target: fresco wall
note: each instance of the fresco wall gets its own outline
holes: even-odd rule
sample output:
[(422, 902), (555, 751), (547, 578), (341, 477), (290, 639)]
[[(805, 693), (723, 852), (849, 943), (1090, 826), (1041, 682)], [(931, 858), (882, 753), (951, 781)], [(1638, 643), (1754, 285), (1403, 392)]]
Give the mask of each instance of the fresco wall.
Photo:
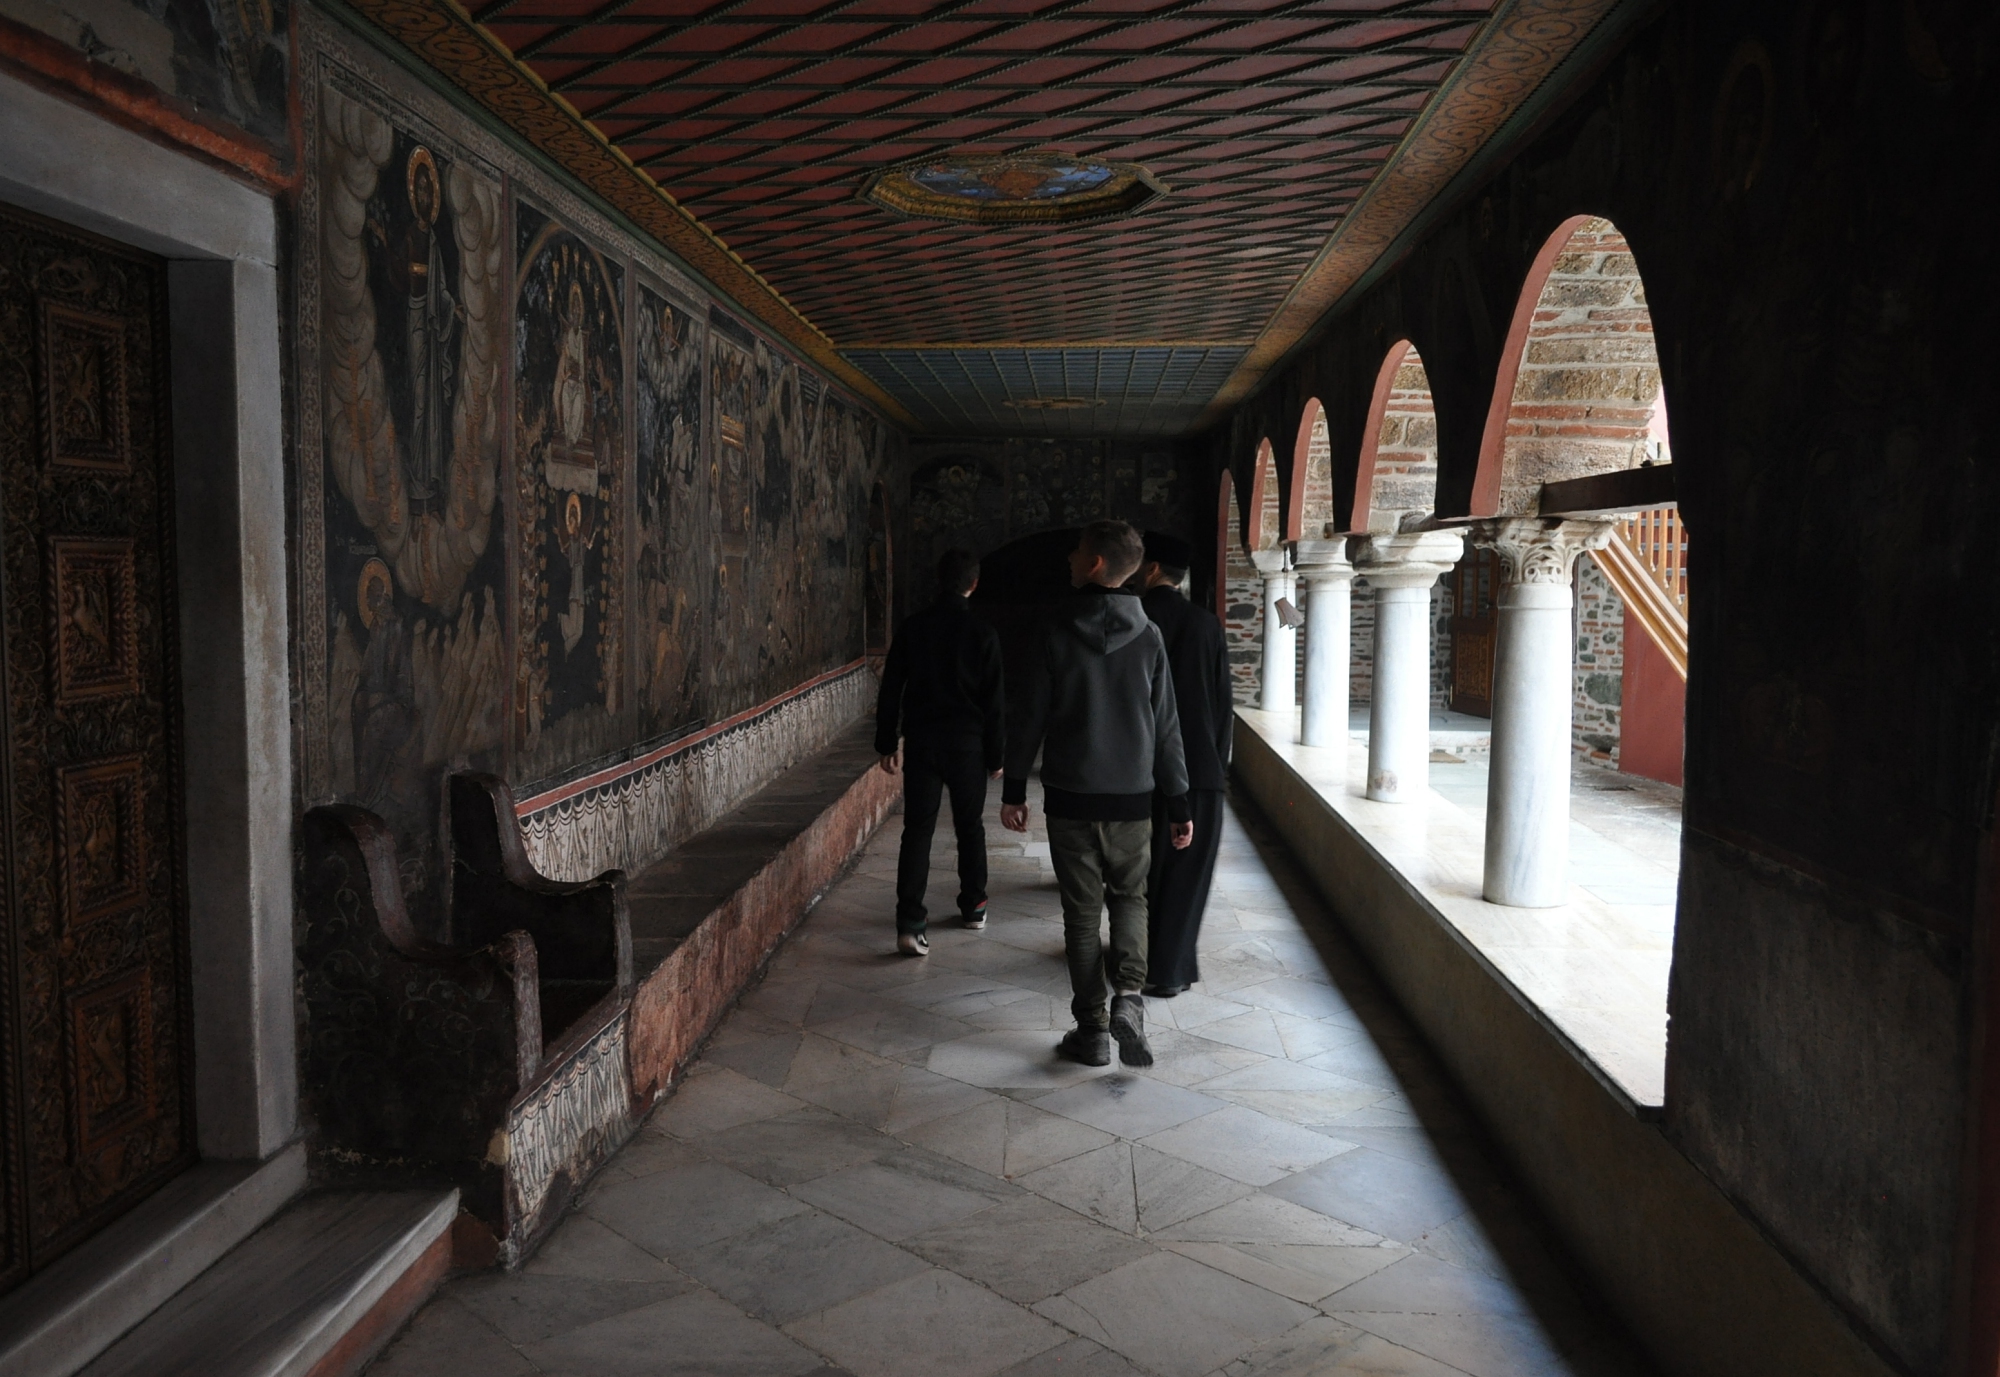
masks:
[(0, 20), (10, 21), (78, 51), (96, 65), (143, 82), (206, 119), (234, 125), (275, 147), (287, 143), (291, 5), (285, 0), (262, 0), (247, 4), (202, 0), (0, 0)]
[[(302, 802), (353, 801), (382, 815), (397, 834), (407, 888), (424, 914), (438, 891), (440, 780), (456, 768), (501, 772), (525, 802), (588, 774), (594, 792), (533, 823), (539, 853), (567, 872), (644, 862), (693, 825), (659, 800), (676, 798), (674, 740), (735, 754), (703, 734), (862, 656), (869, 496), (897, 440), (874, 414), (729, 315), (690, 278), (411, 79), (310, 10), (300, 21), (305, 170), (298, 206), (299, 580)], [(757, 714), (758, 761), (729, 775), (741, 792), (812, 747), (866, 696), (823, 683), (785, 710)], [(612, 849), (564, 834), (562, 820), (586, 812)], [(632, 826), (640, 773), (648, 782), (643, 829)]]
[(1193, 539), (1202, 519), (1189, 511), (1182, 474), (1189, 471), (1172, 442), (1097, 439), (1069, 440), (1014, 439), (990, 442), (933, 442), (912, 446), (907, 509), (910, 534), (897, 553), (897, 576), (907, 608), (928, 603), (936, 560), (948, 548), (961, 545), (983, 556), (1012, 541), (1041, 531), (1078, 526), (1103, 516), (1128, 520), (1142, 529), (1161, 529)]

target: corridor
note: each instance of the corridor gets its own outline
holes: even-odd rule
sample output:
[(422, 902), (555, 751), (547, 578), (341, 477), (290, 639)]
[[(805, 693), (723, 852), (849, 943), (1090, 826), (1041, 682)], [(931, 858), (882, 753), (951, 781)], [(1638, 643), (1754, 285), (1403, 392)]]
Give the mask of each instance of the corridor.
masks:
[[(722, 1024), (701, 1059), (521, 1272), (465, 1277), (446, 1285), (370, 1370), (377, 1377), (850, 1373), (857, 1377), (1063, 1377), (1368, 1374), (1372, 1377), (1624, 1377), (1651, 1371), (1577, 1290), (1438, 1070), (1255, 817), (1230, 811), (1202, 946), (1204, 982), (1176, 1000), (1147, 1002), (1158, 1065), (1138, 1074), (1060, 1064), (1050, 1050), (1068, 1015), (1057, 896), (1040, 827), (1025, 842), (997, 828), (997, 789), (987, 828), (993, 860), (991, 920), (982, 934), (936, 925), (927, 961), (890, 956), (897, 818), (890, 819)], [(948, 839), (934, 851), (933, 911), (955, 890)]]

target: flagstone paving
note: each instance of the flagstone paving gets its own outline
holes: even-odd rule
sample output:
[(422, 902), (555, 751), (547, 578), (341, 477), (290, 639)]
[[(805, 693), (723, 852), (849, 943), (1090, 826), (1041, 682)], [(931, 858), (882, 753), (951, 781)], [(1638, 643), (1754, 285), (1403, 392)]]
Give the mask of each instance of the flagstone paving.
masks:
[[(1230, 810), (1200, 951), (1205, 981), (1175, 1000), (1146, 1002), (1158, 1064), (1146, 1072), (1070, 1066), (1051, 1055), (1068, 1015), (1058, 902), (1043, 832), (1022, 839), (997, 828), (997, 789), (990, 814), (992, 916), (984, 933), (938, 923), (925, 961), (893, 955), (893, 884), (898, 827), (893, 817), (722, 1023), (697, 1064), (524, 1269), (447, 1284), (373, 1367), (375, 1377), (504, 1377), (508, 1374), (889, 1377), (1453, 1377), (1643, 1377), (1651, 1368), (1577, 1288), (1437, 1067), (1258, 820)], [(940, 829), (931, 899), (948, 912), (955, 887), (948, 829)]]

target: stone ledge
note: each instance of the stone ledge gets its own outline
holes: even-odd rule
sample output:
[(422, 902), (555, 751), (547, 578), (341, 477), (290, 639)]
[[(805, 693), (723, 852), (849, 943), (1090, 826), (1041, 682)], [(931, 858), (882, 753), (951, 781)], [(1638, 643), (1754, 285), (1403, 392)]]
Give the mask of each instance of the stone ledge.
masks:
[(305, 1149), (296, 1143), (262, 1163), (200, 1163), (175, 1178), (138, 1207), (7, 1297), (0, 1310), (0, 1369), (14, 1377), (66, 1377), (80, 1369), (278, 1213), (306, 1184)]
[(1890, 1377), (1890, 1371), (1760, 1229), (1563, 1039), (1468, 944), (1251, 726), (1238, 718), (1232, 775), (1285, 840), (1352, 938), (1445, 1065), (1593, 1282), (1667, 1373), (1692, 1377)]

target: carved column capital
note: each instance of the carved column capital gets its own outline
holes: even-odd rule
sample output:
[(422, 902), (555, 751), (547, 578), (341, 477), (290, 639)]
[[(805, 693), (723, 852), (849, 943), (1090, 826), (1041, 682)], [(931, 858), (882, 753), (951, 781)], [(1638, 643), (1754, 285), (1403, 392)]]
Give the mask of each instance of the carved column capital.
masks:
[(1301, 540), (1296, 547), (1296, 574), (1308, 589), (1351, 581), (1356, 572), (1348, 557), (1348, 540), (1344, 537), (1320, 540)]
[(1268, 578), (1287, 571), (1286, 550), (1280, 546), (1272, 549), (1255, 551), (1250, 554), (1251, 562), (1261, 575)]
[(1470, 528), (1474, 545), (1495, 550), (1501, 560), (1503, 585), (1538, 584), (1569, 587), (1577, 555), (1606, 546), (1612, 537), (1613, 523), (1609, 521), (1527, 517), (1515, 517), (1481, 521)]
[(1463, 553), (1463, 539), (1457, 531), (1428, 531), (1388, 534), (1373, 534), (1356, 538), (1352, 545), (1355, 572), (1379, 588), (1402, 587), (1428, 587), (1457, 564)]

